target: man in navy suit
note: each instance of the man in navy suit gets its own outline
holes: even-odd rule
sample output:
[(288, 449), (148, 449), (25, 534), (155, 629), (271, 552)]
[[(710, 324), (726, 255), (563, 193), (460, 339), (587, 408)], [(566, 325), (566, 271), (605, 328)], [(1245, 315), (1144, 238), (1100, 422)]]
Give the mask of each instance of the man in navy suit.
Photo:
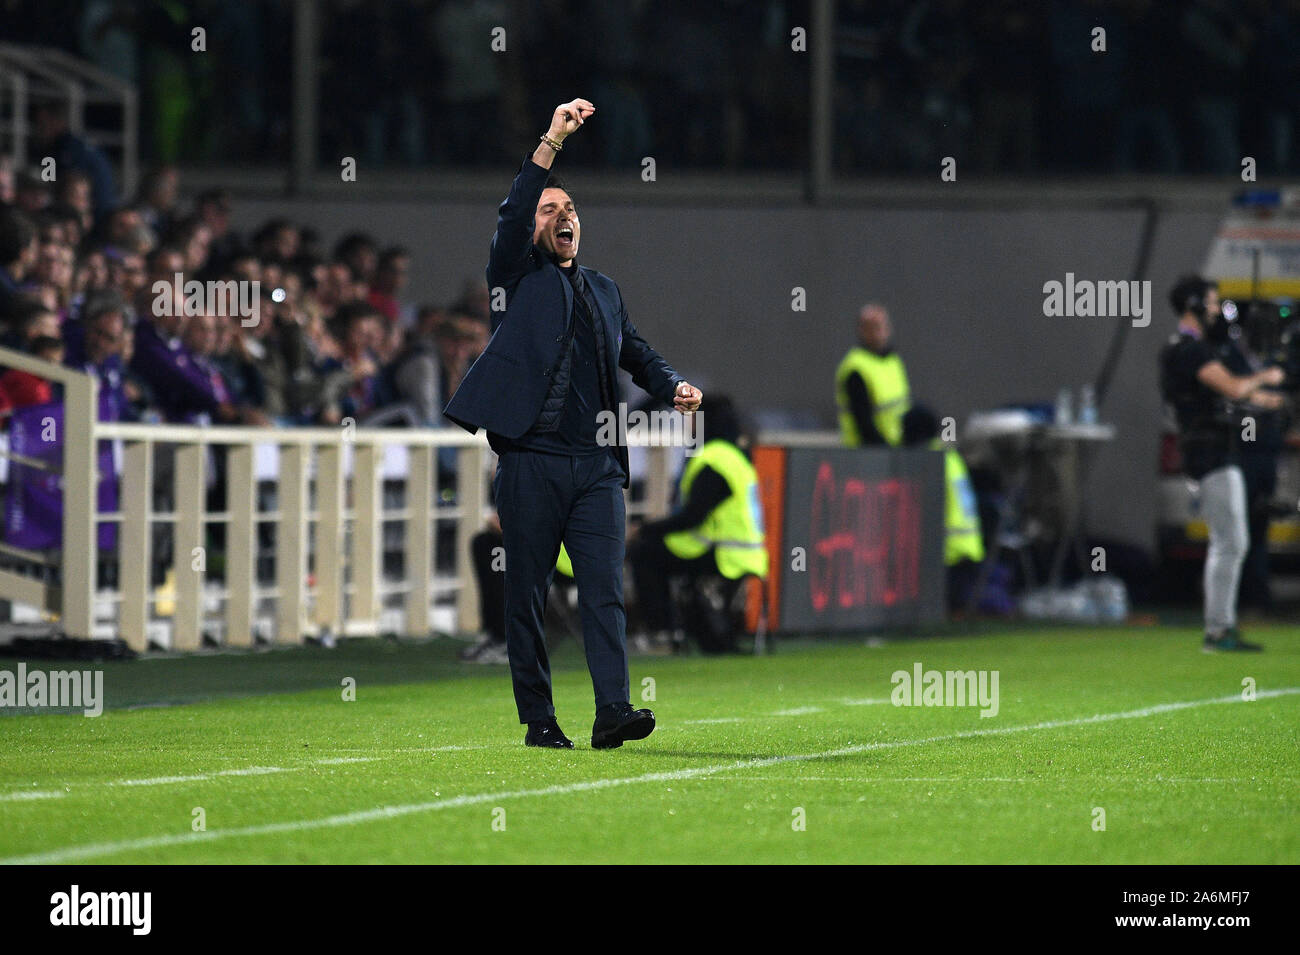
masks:
[(656, 724), (652, 711), (631, 708), (622, 586), (625, 534), (624, 488), (628, 486), (627, 452), (621, 433), (610, 439), (608, 422), (620, 420), (617, 367), (627, 370), (637, 386), (686, 414), (699, 409), (703, 394), (678, 375), (638, 333), (628, 317), (618, 286), (607, 276), (576, 263), (581, 230), (574, 205), (562, 182), (548, 172), (564, 141), (594, 113), (595, 107), (583, 98), (558, 106), (537, 149), (524, 161), (500, 210), (486, 274), (493, 299), (492, 338), (444, 409), (448, 418), (473, 433), (483, 426), (499, 459), (492, 485), (504, 535), (507, 648), (520, 723), (527, 723), (526, 745), (573, 748), (555, 718), (543, 624), (545, 601), (562, 541), (571, 559), (578, 588), (585, 649), (595, 692), (596, 712), (592, 748), (614, 748), (649, 735)]

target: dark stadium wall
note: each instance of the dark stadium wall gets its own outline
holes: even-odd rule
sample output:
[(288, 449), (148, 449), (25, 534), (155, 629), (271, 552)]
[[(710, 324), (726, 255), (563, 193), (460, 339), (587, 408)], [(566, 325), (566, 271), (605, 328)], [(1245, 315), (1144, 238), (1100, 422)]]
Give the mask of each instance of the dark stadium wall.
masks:
[[(857, 307), (874, 299), (889, 306), (916, 398), (963, 423), (970, 412), (1012, 402), (1053, 401), (1060, 386), (1078, 387), (1096, 375), (1118, 318), (1046, 318), (1042, 285), (1072, 272), (1079, 279), (1128, 280), (1140, 237), (1141, 213), (1068, 209), (988, 211), (889, 208), (841, 210), (615, 206), (583, 204), (580, 262), (607, 273), (619, 283), (632, 321), (675, 367), (706, 391), (724, 390), (753, 412), (784, 414), (827, 428), (834, 427), (833, 370), (851, 341)], [(1173, 326), (1164, 296), (1179, 274), (1199, 269), (1219, 219), (1215, 213), (1182, 211), (1162, 214), (1151, 260), (1152, 318), (1149, 327), (1132, 329), (1101, 415), (1120, 432), (1116, 441), (1099, 452), (1090, 485), (1088, 521), (1092, 530), (1148, 548), (1153, 545), (1161, 409), (1155, 375), (1157, 352)], [(235, 203), (235, 227), (246, 230), (279, 214), (317, 227), (328, 245), (346, 231), (359, 228), (414, 250), (409, 301), (449, 303), (467, 278), (482, 276), (495, 218), (495, 204), (246, 200)], [(807, 311), (792, 310), (794, 288), (806, 289)]]

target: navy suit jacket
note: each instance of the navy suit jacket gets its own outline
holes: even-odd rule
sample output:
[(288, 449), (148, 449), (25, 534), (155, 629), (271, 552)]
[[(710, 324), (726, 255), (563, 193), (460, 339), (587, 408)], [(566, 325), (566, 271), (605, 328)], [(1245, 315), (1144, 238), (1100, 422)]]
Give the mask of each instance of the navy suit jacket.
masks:
[[(492, 311), (492, 338), (470, 369), (443, 411), (450, 420), (474, 434), (481, 427), (514, 440), (523, 435), (538, 418), (552, 380), (563, 359), (565, 335), (573, 306), (574, 287), (550, 257), (533, 243), (534, 217), (549, 171), (533, 162), (530, 156), (525, 159), (501, 207), (485, 276), (495, 305), (503, 288), (506, 309)], [(683, 380), (639, 334), (628, 316), (617, 284), (599, 271), (579, 266), (596, 302), (607, 340), (608, 379), (616, 388), (615, 401), (623, 401), (614, 362), (629, 372), (635, 385), (671, 406), (678, 383)], [(626, 477), (629, 471), (624, 435), (619, 431), (617, 453)]]

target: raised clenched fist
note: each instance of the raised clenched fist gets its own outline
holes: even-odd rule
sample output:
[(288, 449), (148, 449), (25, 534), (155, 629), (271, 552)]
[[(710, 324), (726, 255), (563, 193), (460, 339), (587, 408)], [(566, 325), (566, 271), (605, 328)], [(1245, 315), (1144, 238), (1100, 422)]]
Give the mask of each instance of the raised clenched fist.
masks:
[(578, 98), (557, 107), (553, 115), (548, 135), (552, 138), (561, 142), (569, 135), (578, 129), (595, 111), (594, 105), (585, 99)]

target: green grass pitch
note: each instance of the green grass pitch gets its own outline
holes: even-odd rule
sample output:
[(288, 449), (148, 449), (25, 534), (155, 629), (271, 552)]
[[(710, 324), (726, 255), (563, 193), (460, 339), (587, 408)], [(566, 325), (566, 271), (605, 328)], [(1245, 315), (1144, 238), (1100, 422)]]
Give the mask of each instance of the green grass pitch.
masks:
[[(1194, 628), (1003, 629), (974, 636), (949, 634), (918, 639), (791, 641), (760, 658), (633, 658), (633, 701), (652, 683), (659, 728), (649, 739), (611, 751), (590, 750), (591, 687), (579, 650), (570, 639), (554, 652), (557, 717), (578, 748), (562, 752), (524, 748), (505, 670), (457, 663), (457, 641), (348, 641), (335, 650), (312, 648), (101, 664), (109, 708), (98, 719), (63, 713), (13, 713), (0, 719), (0, 861), (92, 863), (500, 862), (1269, 863), (1300, 863), (1300, 629), (1253, 627), (1264, 654), (1205, 655)], [(997, 670), (1000, 710), (986, 719), (976, 707), (903, 707), (890, 704), (891, 674), (920, 662), (928, 670)], [(356, 680), (356, 701), (344, 701), (342, 680)], [(87, 665), (47, 661), (28, 666), (56, 669)], [(1248, 677), (1258, 698), (1241, 699)]]

